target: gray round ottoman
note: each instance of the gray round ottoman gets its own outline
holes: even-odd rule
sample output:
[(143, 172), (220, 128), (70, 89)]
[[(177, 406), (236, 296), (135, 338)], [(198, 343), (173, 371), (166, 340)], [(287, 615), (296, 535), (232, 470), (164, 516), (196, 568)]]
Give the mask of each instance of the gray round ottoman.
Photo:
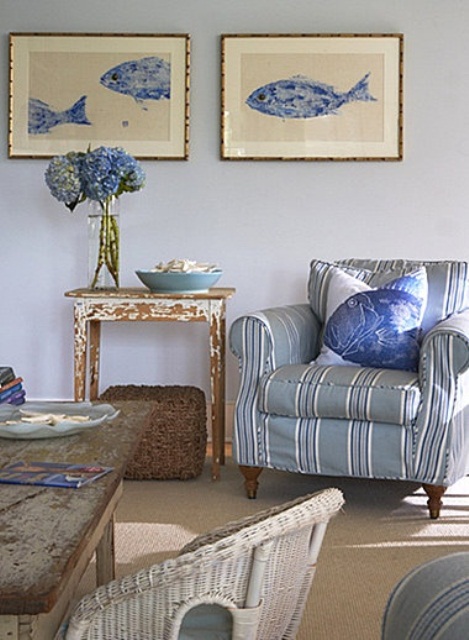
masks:
[(462, 552), (445, 556), (426, 563), (409, 572), (395, 587), (389, 598), (383, 618), (382, 640), (469, 640), (469, 552)]

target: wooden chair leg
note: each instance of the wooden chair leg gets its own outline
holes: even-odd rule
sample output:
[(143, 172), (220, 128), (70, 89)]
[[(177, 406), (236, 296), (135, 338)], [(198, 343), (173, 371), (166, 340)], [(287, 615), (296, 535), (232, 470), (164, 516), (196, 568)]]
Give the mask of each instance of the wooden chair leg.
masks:
[(443, 504), (441, 499), (447, 488), (447, 487), (439, 485), (435, 485), (423, 484), (423, 488), (429, 498), (427, 502), (431, 519), (436, 519), (439, 517), (442, 504)]
[(247, 466), (243, 465), (239, 465), (239, 469), (243, 476), (245, 480), (244, 485), (247, 493), (247, 497), (251, 499), (255, 499), (257, 494), (257, 490), (259, 485), (257, 479), (264, 468)]

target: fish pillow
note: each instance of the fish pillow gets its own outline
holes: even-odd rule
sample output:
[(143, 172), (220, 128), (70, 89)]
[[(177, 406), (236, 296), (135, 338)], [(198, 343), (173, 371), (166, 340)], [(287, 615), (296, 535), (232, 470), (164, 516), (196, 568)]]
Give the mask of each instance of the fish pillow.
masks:
[[(394, 280), (374, 289), (343, 272), (332, 285), (328, 297), (327, 312), (328, 318), (325, 325), (323, 336), (323, 347), (320, 354), (313, 364), (320, 365), (358, 365), (368, 367), (385, 368), (416, 371), (418, 365), (421, 324), (427, 301), (428, 289), (427, 275), (424, 267)], [(350, 282), (349, 293), (343, 301), (339, 299), (344, 293), (346, 281)]]

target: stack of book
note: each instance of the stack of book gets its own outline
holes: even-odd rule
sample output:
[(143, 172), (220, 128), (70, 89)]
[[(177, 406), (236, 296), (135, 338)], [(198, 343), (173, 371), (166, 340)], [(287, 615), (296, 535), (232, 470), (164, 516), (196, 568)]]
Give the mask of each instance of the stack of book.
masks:
[(7, 403), (15, 405), (19, 405), (24, 403), (26, 393), (23, 387), (23, 378), (16, 375), (12, 367), (8, 366), (0, 366), (0, 404)]

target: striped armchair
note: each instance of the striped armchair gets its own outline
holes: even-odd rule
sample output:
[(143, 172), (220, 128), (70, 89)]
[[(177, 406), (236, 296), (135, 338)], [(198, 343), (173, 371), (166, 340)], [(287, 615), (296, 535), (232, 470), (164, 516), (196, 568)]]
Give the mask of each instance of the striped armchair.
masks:
[[(332, 264), (314, 259), (310, 266), (308, 302), (260, 311), (238, 318), (230, 329), (230, 347), (239, 360), (240, 382), (234, 417), (234, 456), (244, 476), (248, 497), (256, 497), (259, 475), (264, 467), (310, 474), (416, 481), (422, 484), (427, 494), (430, 518), (438, 518), (445, 489), (467, 474), (469, 468), (469, 263), (462, 262), (346, 259)], [(425, 267), (428, 284), (428, 298), (421, 322), (417, 371), (359, 366), (320, 366), (312, 364), (321, 349), (322, 333), (327, 317), (328, 295), (334, 271), (339, 269), (374, 289), (421, 267)]]

